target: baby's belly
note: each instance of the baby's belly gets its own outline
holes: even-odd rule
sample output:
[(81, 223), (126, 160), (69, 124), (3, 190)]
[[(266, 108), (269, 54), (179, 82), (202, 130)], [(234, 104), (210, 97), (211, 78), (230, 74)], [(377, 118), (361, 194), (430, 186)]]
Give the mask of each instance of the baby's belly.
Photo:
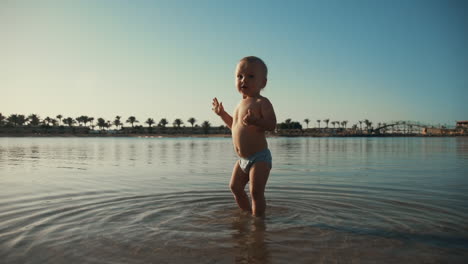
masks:
[(255, 127), (238, 126), (233, 128), (232, 133), (233, 142), (235, 150), (240, 157), (246, 158), (266, 148), (267, 148), (267, 143), (264, 132)]

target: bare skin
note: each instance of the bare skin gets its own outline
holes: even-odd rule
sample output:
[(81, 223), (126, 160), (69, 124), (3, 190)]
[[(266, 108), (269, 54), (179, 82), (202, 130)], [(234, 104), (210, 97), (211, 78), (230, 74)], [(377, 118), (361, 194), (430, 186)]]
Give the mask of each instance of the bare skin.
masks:
[[(222, 103), (218, 102), (217, 98), (213, 98), (213, 111), (220, 116), (226, 125), (231, 129), (234, 148), (239, 157), (246, 158), (269, 147), (265, 137), (265, 131), (270, 130), (274, 130), (276, 125), (276, 117), (272, 105), (268, 99), (260, 95), (260, 91), (265, 87), (267, 80), (264, 72), (260, 64), (242, 61), (238, 64), (236, 71), (236, 86), (238, 90), (242, 95), (242, 99), (234, 111), (233, 117), (224, 110)], [(252, 165), (248, 174), (242, 171), (237, 161), (234, 166), (230, 183), (231, 190), (240, 209), (251, 213), (255, 216), (264, 216), (266, 205), (264, 194), (265, 188), (269, 175), (271, 167), (269, 163), (265, 162), (257, 162)], [(252, 204), (250, 205), (249, 198), (244, 190), (247, 183), (250, 183), (249, 188)]]

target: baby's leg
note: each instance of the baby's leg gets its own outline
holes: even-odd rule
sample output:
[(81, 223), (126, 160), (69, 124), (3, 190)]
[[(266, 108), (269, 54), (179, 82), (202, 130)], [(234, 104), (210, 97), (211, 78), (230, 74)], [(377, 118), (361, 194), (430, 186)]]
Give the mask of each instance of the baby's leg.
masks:
[(251, 212), (251, 208), (249, 200), (247, 195), (245, 191), (244, 192), (245, 186), (249, 180), (249, 175), (242, 171), (242, 170), (239, 166), (238, 162), (236, 162), (233, 171), (230, 183), (230, 188), (235, 197), (235, 199), (240, 209), (244, 210), (245, 211)]
[(250, 170), (250, 190), (252, 201), (252, 212), (254, 216), (260, 216), (260, 217), (264, 216), (266, 207), (266, 203), (264, 195), (265, 188), (269, 175), (271, 169), (271, 165), (267, 162), (257, 162), (253, 164)]

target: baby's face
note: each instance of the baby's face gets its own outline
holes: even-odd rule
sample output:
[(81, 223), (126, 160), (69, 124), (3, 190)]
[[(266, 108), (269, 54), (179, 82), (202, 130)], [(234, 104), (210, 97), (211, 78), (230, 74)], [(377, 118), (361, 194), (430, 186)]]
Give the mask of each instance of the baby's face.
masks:
[(265, 74), (263, 67), (259, 63), (253, 62), (242, 61), (237, 65), (236, 72), (236, 86), (239, 92), (245, 97), (250, 97), (259, 96), (260, 92), (266, 85), (267, 80)]

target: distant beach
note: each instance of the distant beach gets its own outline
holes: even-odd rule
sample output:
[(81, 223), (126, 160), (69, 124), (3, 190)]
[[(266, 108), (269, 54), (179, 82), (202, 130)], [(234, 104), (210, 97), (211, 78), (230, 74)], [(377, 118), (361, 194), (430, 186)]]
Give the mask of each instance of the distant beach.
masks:
[[(210, 133), (144, 133), (146, 132), (138, 133), (129, 133), (101, 131), (84, 133), (79, 132), (75, 133), (71, 132), (55, 133), (46, 132), (16, 131), (0, 131), (0, 137), (131, 137), (154, 138), (183, 138), (187, 137), (200, 138), (231, 138), (231, 133), (220, 133), (217, 131), (210, 131)], [(339, 132), (333, 131), (318, 133), (312, 133), (306, 130), (280, 130), (273, 132), (267, 132), (267, 137), (464, 137), (468, 136), (468, 133), (451, 133), (429, 134), (419, 134), (413, 133), (409, 134), (399, 133), (374, 134), (366, 133), (361, 133)]]
[[(72, 136), (83, 137), (191, 137), (230, 137), (231, 131), (226, 125), (214, 126), (206, 120), (198, 124), (196, 119), (192, 117), (187, 120), (188, 126), (184, 125), (184, 121), (178, 118), (173, 121), (171, 126), (169, 120), (165, 118), (156, 123), (154, 119), (149, 118), (144, 122), (148, 126), (136, 125), (139, 121), (132, 115), (124, 122), (130, 125), (125, 126), (121, 116), (116, 116), (114, 121), (91, 117), (83, 115), (76, 118), (66, 117), (57, 114), (56, 118), (47, 117), (42, 119), (36, 114), (29, 115), (13, 114), (7, 117), (0, 113), (0, 136), (15, 137), (35, 137), (54, 136), (68, 137)], [(454, 126), (425, 124), (417, 121), (403, 121), (379, 122), (375, 123), (367, 119), (360, 120), (348, 128), (348, 120), (338, 121), (333, 121), (329, 119), (317, 120), (317, 127), (309, 128), (311, 120), (307, 118), (303, 120), (305, 127), (299, 122), (289, 118), (278, 124), (273, 132), (267, 131), (267, 136), (290, 137), (395, 137), (402, 136), (406, 137), (421, 136), (468, 136), (468, 121), (458, 121)], [(322, 121), (325, 125), (320, 127)]]

